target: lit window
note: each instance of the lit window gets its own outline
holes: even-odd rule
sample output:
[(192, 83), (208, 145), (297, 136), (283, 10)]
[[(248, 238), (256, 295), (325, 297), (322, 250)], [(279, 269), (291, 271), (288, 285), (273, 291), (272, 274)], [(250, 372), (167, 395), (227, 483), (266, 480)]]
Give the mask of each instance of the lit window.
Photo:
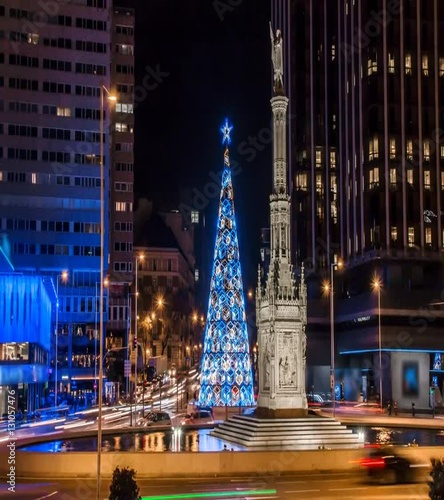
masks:
[(432, 243), (432, 228), (430, 227), (426, 227), (425, 230), (425, 241), (426, 245), (430, 246)]
[(199, 280), (199, 269), (195, 269), (194, 276), (195, 281), (198, 282)]
[(37, 182), (37, 174), (35, 173), (31, 173), (31, 180), (32, 184), (36, 184)]
[(441, 145), (440, 148), (440, 153), (441, 159), (444, 159), (444, 145)]
[(396, 187), (397, 177), (396, 168), (390, 168), (389, 174), (390, 176), (390, 183), (391, 187)]
[(318, 149), (317, 148), (315, 155), (316, 153), (316, 166), (318, 167), (322, 165), (322, 151)]
[(378, 158), (379, 157), (378, 140), (378, 139), (379, 138), (375, 137), (370, 139), (369, 144), (369, 161), (371, 161)]
[(37, 45), (39, 41), (39, 34), (33, 33), (28, 33), (27, 36), (27, 40), (29, 44), (32, 44)]
[(324, 208), (322, 199), (317, 201), (316, 210), (316, 214), (319, 220), (323, 220), (324, 218)]
[(425, 140), (423, 146), (423, 151), (424, 161), (430, 161), (430, 142), (429, 140)]
[(0, 171), (0, 182), (4, 181), (3, 180), (3, 171)]
[(331, 168), (335, 168), (336, 166), (336, 152), (334, 151), (330, 151), (330, 162)]
[(396, 140), (393, 138), (391, 138), (390, 141), (390, 159), (396, 159)]
[(406, 155), (408, 160), (413, 160), (413, 141), (410, 139), (407, 140), (406, 149)]
[(331, 60), (334, 61), (336, 56), (336, 48), (335, 44), (332, 44), (331, 51)]
[(444, 190), (444, 172), (441, 172), (441, 190)]
[(409, 228), (408, 226), (408, 245), (409, 247), (413, 247), (415, 242), (415, 234), (414, 227), (410, 226)]
[(431, 188), (431, 178), (430, 171), (428, 170), (424, 170), (424, 189), (430, 190)]
[(305, 191), (307, 190), (307, 174), (305, 173), (297, 173), (296, 176), (295, 184), (297, 189)]
[(333, 222), (335, 225), (338, 221), (338, 213), (337, 206), (335, 202), (332, 202), (331, 205), (331, 216), (333, 220)]
[(439, 76), (442, 77), (444, 76), (444, 58), (439, 58)]
[(390, 232), (391, 236), (391, 240), (394, 242), (397, 241), (397, 227), (395, 226), (391, 226)]
[(427, 55), (423, 55), (422, 58), (422, 69), (424, 77), (429, 75), (429, 70), (428, 57)]
[(332, 124), (333, 122), (332, 129), (335, 130), (336, 130), (337, 126), (336, 121), (336, 116), (334, 113), (332, 116)]
[(191, 223), (196, 224), (200, 223), (199, 222), (199, 211), (196, 210), (192, 210), (191, 213)]
[(375, 167), (369, 170), (369, 185), (370, 189), (372, 189), (378, 187), (379, 183), (379, 167)]
[(391, 73), (395, 74), (395, 63), (394, 54), (389, 54), (388, 57), (388, 72)]
[(374, 73), (377, 73), (377, 61), (376, 56), (375, 54), (374, 59), (370, 58), (368, 60), (368, 76), (370, 76)]
[(405, 57), (405, 74), (408, 75), (412, 75), (412, 59), (411, 54), (406, 54)]
[(412, 186), (413, 186), (413, 169), (407, 169), (406, 174), (407, 172), (407, 183)]
[(71, 115), (71, 108), (67, 107), (57, 107), (57, 116), (70, 117)]
[(316, 174), (316, 191), (317, 193), (321, 193), (323, 192), (322, 175), (320, 174)]
[(335, 174), (331, 174), (331, 191), (336, 194), (337, 193), (337, 189), (336, 176)]
[(121, 113), (133, 113), (133, 104), (120, 103), (116, 103), (115, 108), (116, 112)]

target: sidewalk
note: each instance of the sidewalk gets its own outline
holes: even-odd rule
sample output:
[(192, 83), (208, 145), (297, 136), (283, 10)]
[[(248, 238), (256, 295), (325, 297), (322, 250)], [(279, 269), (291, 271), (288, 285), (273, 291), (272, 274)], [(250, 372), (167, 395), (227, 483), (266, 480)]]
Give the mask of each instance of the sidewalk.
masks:
[[(367, 414), (363, 412), (358, 413), (345, 409), (336, 410), (335, 418), (345, 424), (359, 425), (358, 424), (370, 426), (377, 425), (395, 427), (444, 429), (444, 415), (435, 415), (435, 418), (430, 414), (420, 414), (414, 417), (409, 413), (400, 413), (396, 416), (385, 413), (381, 414)], [(317, 412), (320, 416), (328, 417), (332, 417), (333, 409), (324, 409)]]

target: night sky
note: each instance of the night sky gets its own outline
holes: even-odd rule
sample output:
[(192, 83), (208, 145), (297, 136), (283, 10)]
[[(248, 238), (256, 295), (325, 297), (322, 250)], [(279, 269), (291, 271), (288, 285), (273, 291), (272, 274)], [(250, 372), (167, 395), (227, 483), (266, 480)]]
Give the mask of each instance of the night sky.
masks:
[[(269, 102), (271, 97), (271, 54), (269, 34), (270, 4), (268, 0), (161, 0), (137, 3), (136, 8), (136, 106), (135, 185), (136, 197), (143, 197), (173, 199), (181, 186), (203, 192), (208, 183), (214, 183), (211, 173), (220, 172), (223, 166), (223, 151), (219, 129), (227, 116), (234, 126), (232, 135), (231, 158), (239, 163), (240, 173), (233, 177), (235, 203), (245, 288), (255, 286), (257, 264), (259, 260), (259, 229), (268, 224), (268, 198), (271, 187), (272, 166), (271, 161), (271, 111)], [(208, 200), (206, 211), (210, 228), (215, 230), (219, 193)], [(213, 253), (214, 237), (212, 233), (207, 251)], [(249, 138), (260, 137), (254, 146), (248, 145)]]

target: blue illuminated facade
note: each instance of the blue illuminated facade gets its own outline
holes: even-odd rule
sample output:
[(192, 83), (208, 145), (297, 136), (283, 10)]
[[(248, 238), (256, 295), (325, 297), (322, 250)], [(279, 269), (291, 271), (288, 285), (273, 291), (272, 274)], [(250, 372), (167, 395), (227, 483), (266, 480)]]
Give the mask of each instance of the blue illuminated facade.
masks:
[(234, 206), (233, 192), (228, 145), (229, 145), (231, 128), (227, 121), (222, 129), (224, 143), (226, 147), (224, 157), (224, 168), (222, 179), (217, 231), (207, 317), (201, 366), (201, 387), (198, 404), (213, 406), (249, 406), (254, 405), (253, 381), (246, 318), (245, 307)]
[(16, 396), (15, 403), (18, 410), (31, 411), (45, 405), (45, 397), (47, 393), (52, 321), (52, 304), (55, 297), (51, 281), (45, 281), (42, 277), (25, 275), (7, 272), (0, 274), (0, 323), (1, 327), (0, 344), (0, 410), (3, 415), (7, 410), (6, 403), (8, 390), (14, 389)]

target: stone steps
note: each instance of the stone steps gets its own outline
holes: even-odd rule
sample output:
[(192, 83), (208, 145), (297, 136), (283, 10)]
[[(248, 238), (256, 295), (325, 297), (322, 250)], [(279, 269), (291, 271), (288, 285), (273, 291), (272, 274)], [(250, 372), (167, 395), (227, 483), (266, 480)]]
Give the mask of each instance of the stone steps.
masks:
[(335, 419), (319, 417), (286, 419), (263, 419), (247, 415), (234, 415), (211, 432), (211, 435), (225, 441), (258, 450), (296, 449), (343, 448), (357, 448), (364, 444), (359, 440), (359, 436)]

